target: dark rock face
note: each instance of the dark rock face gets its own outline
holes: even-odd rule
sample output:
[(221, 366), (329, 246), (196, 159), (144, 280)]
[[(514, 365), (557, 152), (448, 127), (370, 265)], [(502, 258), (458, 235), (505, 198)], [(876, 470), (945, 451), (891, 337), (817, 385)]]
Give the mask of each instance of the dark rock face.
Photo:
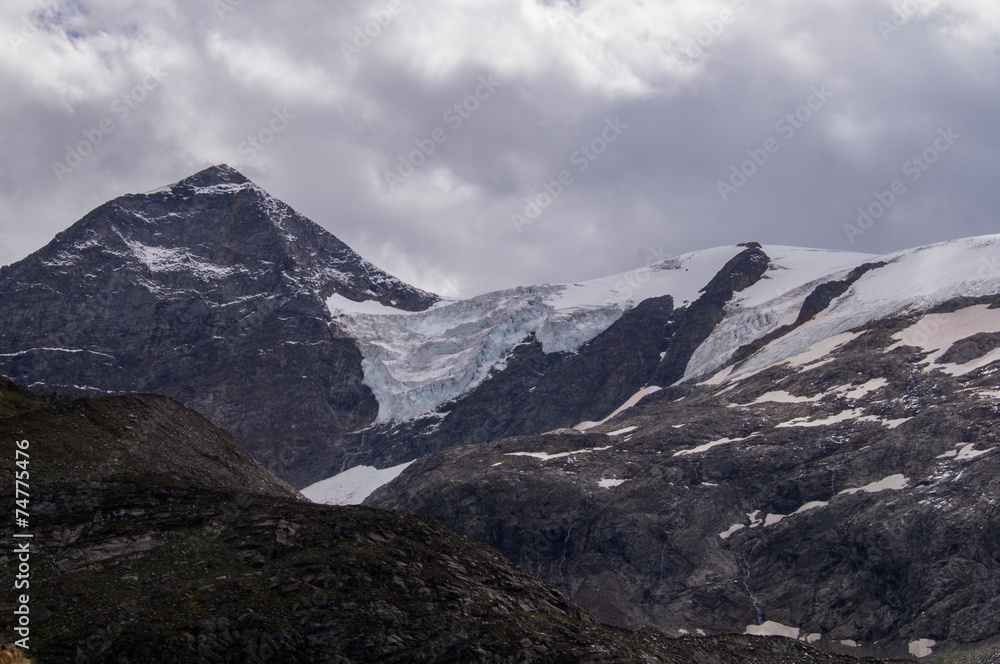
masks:
[(665, 346), (666, 352), (657, 369), (649, 379), (649, 383), (659, 385), (670, 385), (681, 378), (693, 353), (723, 319), (725, 307), (735, 293), (752, 285), (764, 275), (770, 261), (757, 242), (746, 243), (746, 249), (728, 262), (703, 290), (703, 294), (674, 321)]
[[(830, 655), (788, 640), (739, 637), (676, 640), (600, 626), (560, 594), (482, 545), (458, 536), (427, 519), (366, 508), (333, 508), (310, 504), (260, 466), (230, 436), (168, 398), (147, 396), (78, 399), (33, 393), (2, 381), (0, 385), (0, 448), (6, 461), (0, 484), (12, 510), (14, 440), (29, 440), (31, 502), (31, 654), (37, 661), (134, 664), (216, 662), (362, 663), (455, 662), (509, 663), (644, 662), (769, 662), (849, 664), (858, 660)], [(7, 570), (15, 558), (11, 526), (4, 525), (0, 558)]]
[(961, 340), (952, 345), (940, 358), (940, 362), (945, 363), (964, 364), (983, 356), (1000, 346), (1000, 333), (978, 333)]
[(332, 324), (324, 299), (336, 292), (351, 300), (373, 300), (408, 311), (427, 309), (438, 298), (402, 283), (360, 258), (339, 240), (256, 187), (237, 172), (225, 166), (208, 169), (156, 194), (125, 196), (96, 209), (33, 255), (0, 271), (0, 372), (18, 382), (78, 393), (152, 392), (171, 396), (234, 433), (252, 454), (278, 475), (301, 487), (319, 478), (338, 453), (342, 434), (365, 426), (377, 416), (378, 405), (363, 381), (360, 354), (351, 339), (342, 338)]
[[(1000, 408), (996, 403), (997, 374), (989, 366), (957, 377), (919, 365), (925, 355), (906, 345), (887, 352), (895, 333), (914, 322), (913, 317), (879, 321), (859, 330), (861, 335), (808, 370), (781, 364), (728, 384), (683, 386), (651, 395), (606, 424), (590, 431), (520, 437), (443, 451), (420, 460), (368, 499), (367, 504), (431, 516), (457, 531), (498, 548), (513, 561), (556, 586), (600, 620), (628, 627), (654, 626), (674, 634), (701, 629), (710, 634), (737, 632), (766, 621), (778, 622), (835, 650), (843, 640), (857, 641), (863, 652), (904, 655), (911, 640), (934, 639), (938, 649), (964, 648), (996, 636), (1000, 591), (1000, 459), (995, 442), (1000, 436)], [(979, 336), (955, 344), (949, 352), (961, 358), (982, 357), (994, 342)], [(626, 428), (636, 428), (614, 436), (601, 433)]]

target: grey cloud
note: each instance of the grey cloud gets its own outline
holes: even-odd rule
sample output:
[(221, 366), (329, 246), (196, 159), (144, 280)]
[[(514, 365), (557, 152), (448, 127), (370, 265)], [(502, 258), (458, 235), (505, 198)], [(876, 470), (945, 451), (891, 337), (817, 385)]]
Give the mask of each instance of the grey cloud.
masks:
[[(888, 3), (855, 2), (717, 4), (733, 9), (735, 17), (696, 59), (686, 55), (675, 38), (651, 41), (639, 33), (574, 51), (599, 35), (586, 2), (568, 6), (552, 25), (530, 28), (514, 8), (484, 2), (481, 22), (449, 17), (444, 6), (407, 3), (349, 63), (342, 48), (384, 3), (232, 3), (221, 19), (211, 2), (177, 2), (175, 14), (138, 3), (121, 15), (95, 4), (50, 30), (72, 30), (77, 36), (39, 51), (39, 43), (3, 54), (0, 118), (8, 129), (0, 140), (0, 264), (18, 260), (99, 203), (123, 193), (145, 191), (225, 160), (382, 266), (423, 287), (468, 295), (516, 284), (580, 280), (638, 267), (650, 249), (675, 253), (749, 240), (876, 252), (993, 231), (998, 143), (997, 35), (975, 42), (955, 36), (968, 16), (946, 3), (906, 21), (885, 40), (877, 24), (893, 12)], [(938, 129), (950, 126), (961, 138), (898, 197), (887, 213), (851, 243), (843, 227), (900, 177), (905, 162), (933, 144)], [(60, 182), (51, 165), (109, 117), (116, 129)], [(384, 176), (437, 129), (446, 137), (403, 184), (391, 190)], [(599, 137), (608, 118), (629, 126), (583, 173), (571, 160), (575, 151)], [(510, 218), (524, 211), (566, 169), (574, 181), (520, 234)], [(780, 147), (724, 202), (717, 185), (770, 140)], [(168, 77), (122, 120), (111, 105), (142, 82), (145, 70), (161, 65)], [(813, 87), (824, 85), (834, 93), (788, 139), (775, 123), (808, 102)], [(489, 74), (504, 82), (455, 127), (444, 114), (470, 97)], [(60, 49), (98, 49), (89, 70), (72, 76)], [(632, 72), (643, 89), (615, 90), (607, 72)], [(273, 137), (265, 132), (276, 108), (296, 116)], [(47, 80), (83, 80), (67, 108), (60, 83), (46, 84)], [(262, 150), (240, 149), (249, 136), (271, 137)], [(710, 11), (680, 32), (694, 37)], [(21, 19), (10, 14), (0, 29), (14, 29)], [(50, 57), (50, 71), (36, 59)]]

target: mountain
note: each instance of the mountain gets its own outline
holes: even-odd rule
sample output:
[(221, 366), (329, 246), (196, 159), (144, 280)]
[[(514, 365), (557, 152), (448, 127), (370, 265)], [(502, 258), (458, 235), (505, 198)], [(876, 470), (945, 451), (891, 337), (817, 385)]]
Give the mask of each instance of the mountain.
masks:
[(267, 467), (294, 484), (317, 478), (315, 467), (326, 471), (341, 435), (371, 422), (378, 411), (378, 403), (363, 382), (361, 358), (354, 344), (331, 327), (326, 298), (375, 303), (414, 312), (430, 307), (438, 298), (402, 283), (361, 258), (339, 240), (268, 194), (231, 168), (218, 165), (153, 193), (124, 196), (99, 207), (26, 259), (0, 270), (0, 371), (13, 380), (36, 387), (92, 395), (129, 392), (151, 392), (173, 397), (231, 432)]
[[(837, 657), (789, 640), (739, 636), (679, 640), (600, 626), (563, 596), (486, 547), (456, 535), (425, 518), (370, 509), (312, 505), (254, 461), (231, 436), (168, 398), (146, 395), (82, 398), (32, 392), (0, 379), (0, 451), (13, 461), (18, 441), (27, 441), (30, 500), (30, 652), (35, 661), (131, 664), (217, 662), (362, 663), (459, 662), (505, 663), (656, 662), (848, 664), (865, 660)], [(6, 567), (20, 556), (10, 520), (3, 527), (0, 557)], [(13, 471), (7, 467), (0, 484), (13, 510)]]
[(783, 269), (781, 287), (792, 288), (863, 259), (861, 255), (782, 248), (773, 259), (756, 244), (713, 249), (657, 261), (639, 270), (586, 283), (520, 287), (459, 301), (445, 301), (394, 279), (360, 257), (340, 241), (227, 166), (216, 166), (148, 194), (123, 196), (94, 210), (33, 255), (0, 271), (0, 373), (27, 386), (91, 395), (148, 392), (172, 397), (232, 433), (267, 469), (299, 488), (359, 465), (398, 465), (435, 450), (509, 435), (530, 434), (599, 417), (657, 373), (679, 375), (702, 339), (710, 334), (735, 292), (764, 295), (759, 285)]
[(996, 462), (1000, 344), (1000, 236), (965, 239), (878, 256), (748, 243), (653, 259), (646, 267), (590, 282), (525, 286), (459, 300), (442, 300), (390, 277), (228, 167), (220, 165), (159, 191), (117, 199), (89, 214), (43, 249), (0, 273), (0, 372), (24, 384), (82, 394), (152, 392), (172, 397), (227, 430), (273, 473), (315, 499), (366, 504), (424, 515), (504, 553), (606, 623), (683, 634), (774, 633), (806, 639), (833, 651), (978, 657), (1000, 634), (993, 618), (1000, 609)]
[(1000, 431), (1000, 275), (989, 268), (1000, 247), (1000, 236), (950, 242), (874, 258), (774, 297), (733, 301), (687, 361), (683, 374), (655, 385), (652, 380), (613, 410), (572, 427), (444, 450), (417, 460), (365, 503), (426, 515), (491, 546), (560, 589), (603, 622), (632, 627), (654, 627), (672, 634), (765, 632), (802, 638), (835, 650), (891, 655), (959, 652), (984, 646), (994, 659), (1000, 596), (1000, 460), (996, 444)]

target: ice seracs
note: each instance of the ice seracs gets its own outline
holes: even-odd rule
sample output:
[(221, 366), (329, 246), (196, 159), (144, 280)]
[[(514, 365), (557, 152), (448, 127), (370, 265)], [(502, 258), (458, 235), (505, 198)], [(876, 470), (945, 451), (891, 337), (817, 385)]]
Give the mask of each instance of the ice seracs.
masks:
[[(625, 312), (647, 298), (671, 295), (677, 307), (696, 300), (704, 287), (728, 261), (742, 251), (742, 247), (722, 247), (687, 254), (630, 272), (579, 283), (522, 287), (494, 292), (463, 300), (441, 303), (423, 312), (402, 316), (391, 310), (381, 310), (375, 305), (353, 303), (334, 296), (327, 303), (339, 326), (355, 339), (362, 353), (365, 381), (379, 401), (379, 421), (404, 420), (434, 409), (472, 389), (501, 368), (506, 353), (529, 338), (537, 339), (545, 353), (574, 351), (614, 324)], [(651, 386), (635, 397), (636, 401), (660, 388)]]

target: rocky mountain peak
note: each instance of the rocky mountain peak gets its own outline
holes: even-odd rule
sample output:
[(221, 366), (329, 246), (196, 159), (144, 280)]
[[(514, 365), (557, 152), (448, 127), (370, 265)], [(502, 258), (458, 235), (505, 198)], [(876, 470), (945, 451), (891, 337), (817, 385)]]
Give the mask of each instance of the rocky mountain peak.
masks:
[[(171, 396), (229, 430), (268, 467), (295, 483), (325, 472), (340, 435), (370, 423), (379, 406), (362, 382), (361, 359), (352, 340), (339, 338), (326, 302), (332, 295), (355, 302), (374, 301), (395, 310), (418, 311), (429, 308), (439, 298), (407, 284), (369, 263), (328, 231), (275, 198), (234, 169), (220, 164), (159, 190), (119, 197), (93, 210), (43, 248), (18, 263), (0, 269), (0, 349), (3, 375), (40, 387), (93, 395), (138, 391)], [(252, 400), (239, 407), (227, 396), (237, 393)]]
[(337, 292), (352, 301), (372, 300), (404, 310), (424, 310), (439, 298), (404, 283), (365, 260), (334, 235), (269, 194), (232, 167), (224, 164), (210, 167), (176, 183), (141, 194), (124, 195), (97, 208), (54, 239), (48, 246), (12, 267), (12, 271), (54, 269), (55, 273), (87, 280), (94, 271), (111, 270), (119, 273), (118, 277), (156, 294), (194, 293), (225, 301), (279, 288), (279, 282), (289, 282), (293, 290), (307, 293), (320, 301)]
[(241, 173), (227, 164), (218, 164), (205, 169), (186, 178), (176, 184), (182, 186), (201, 188), (227, 184), (245, 184), (251, 181)]

